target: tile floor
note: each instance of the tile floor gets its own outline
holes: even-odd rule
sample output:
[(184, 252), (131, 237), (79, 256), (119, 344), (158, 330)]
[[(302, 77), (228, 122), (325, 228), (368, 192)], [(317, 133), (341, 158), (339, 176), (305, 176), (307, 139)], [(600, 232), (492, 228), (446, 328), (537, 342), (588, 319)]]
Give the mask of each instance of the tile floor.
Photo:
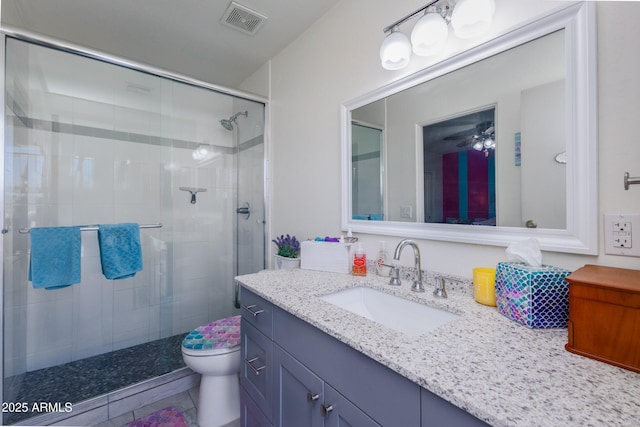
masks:
[[(107, 421), (99, 424), (93, 427), (120, 427), (134, 420), (166, 407), (173, 406), (178, 407), (183, 413), (189, 427), (198, 427), (197, 420), (198, 387), (188, 390), (150, 404)], [(240, 427), (240, 421), (239, 419), (222, 427)]]

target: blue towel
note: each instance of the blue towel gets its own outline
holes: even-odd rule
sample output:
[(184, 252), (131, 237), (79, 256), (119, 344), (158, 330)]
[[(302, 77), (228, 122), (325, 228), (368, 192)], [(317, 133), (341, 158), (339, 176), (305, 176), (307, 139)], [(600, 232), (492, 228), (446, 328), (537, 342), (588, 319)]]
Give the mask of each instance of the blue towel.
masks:
[(56, 289), (66, 287), (81, 282), (81, 236), (80, 227), (39, 227), (30, 229), (31, 246), (29, 278), (34, 288)]
[(135, 276), (135, 272), (143, 270), (142, 261), (142, 255), (140, 241), (139, 225), (134, 223), (125, 223), (121, 224), (113, 224), (99, 225), (98, 232), (98, 237), (102, 267), (103, 273), (107, 279), (114, 280), (124, 279)]

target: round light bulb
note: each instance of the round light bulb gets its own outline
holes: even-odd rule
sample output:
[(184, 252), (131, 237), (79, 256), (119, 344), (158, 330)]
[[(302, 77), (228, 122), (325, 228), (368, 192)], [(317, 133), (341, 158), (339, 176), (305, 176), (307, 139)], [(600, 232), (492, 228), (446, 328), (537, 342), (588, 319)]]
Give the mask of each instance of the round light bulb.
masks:
[(439, 13), (427, 13), (416, 23), (411, 35), (411, 41), (414, 53), (421, 56), (428, 56), (436, 54), (440, 52), (444, 46), (448, 36), (448, 27), (445, 21)]
[(383, 68), (390, 70), (396, 70), (404, 68), (409, 64), (411, 53), (411, 44), (406, 35), (394, 28), (391, 32), (385, 39), (382, 44), (380, 50), (380, 57)]
[(479, 140), (480, 141), (476, 141), (472, 146), (473, 149), (477, 151), (482, 151), (484, 147), (483, 142)]
[(465, 39), (472, 38), (480, 35), (486, 31), (492, 24), (493, 15), (495, 11), (495, 0), (458, 0), (454, 8), (451, 19), (451, 24), (457, 37)]

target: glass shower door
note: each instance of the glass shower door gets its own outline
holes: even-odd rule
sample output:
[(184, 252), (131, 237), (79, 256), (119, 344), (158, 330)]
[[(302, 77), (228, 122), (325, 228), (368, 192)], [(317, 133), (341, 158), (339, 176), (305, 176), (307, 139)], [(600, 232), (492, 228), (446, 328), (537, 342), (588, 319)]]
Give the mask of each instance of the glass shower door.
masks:
[[(55, 370), (118, 354), (123, 350), (172, 338), (172, 357), (181, 363), (180, 336), (200, 325), (236, 313), (233, 304), (233, 275), (254, 272), (264, 268), (264, 104), (199, 86), (22, 41), (8, 38), (6, 55), (5, 179), (5, 212), (3, 304), (3, 400), (35, 400), (34, 395), (25, 395), (29, 379), (36, 371), (61, 380), (61, 391), (54, 393), (62, 402), (77, 381), (100, 385), (80, 400), (111, 392), (94, 380), (65, 378)], [(39, 227), (123, 223), (162, 224), (162, 228), (140, 230), (144, 270), (125, 280), (108, 280), (102, 275), (96, 231), (82, 232), (82, 281), (67, 288), (54, 290), (34, 289), (28, 278), (30, 243), (29, 233), (18, 230)], [(158, 351), (140, 351), (133, 364), (109, 360), (108, 366), (125, 366), (126, 370), (140, 372), (153, 363), (141, 359), (146, 354), (156, 360)], [(220, 123), (239, 111), (246, 112), (230, 131)], [(172, 369), (172, 361), (156, 363), (162, 370), (151, 375), (161, 375)], [(117, 377), (121, 374), (104, 367), (99, 378)], [(250, 217), (236, 213), (245, 201), (250, 207)], [(194, 197), (188, 189), (200, 189)]]

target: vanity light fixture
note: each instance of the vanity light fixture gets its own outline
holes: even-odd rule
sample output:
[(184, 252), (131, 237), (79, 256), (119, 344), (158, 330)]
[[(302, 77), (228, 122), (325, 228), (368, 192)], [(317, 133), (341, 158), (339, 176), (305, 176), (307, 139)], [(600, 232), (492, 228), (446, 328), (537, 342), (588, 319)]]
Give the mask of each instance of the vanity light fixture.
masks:
[[(495, 8), (495, 0), (433, 0), (417, 10), (384, 28), (383, 32), (387, 35), (380, 48), (380, 57), (383, 68), (390, 70), (397, 70), (406, 67), (410, 61), (411, 52), (421, 56), (429, 56), (437, 54), (444, 48), (449, 32), (448, 23), (452, 26), (456, 37), (466, 39), (478, 36), (485, 32), (491, 25)], [(422, 13), (425, 13), (418, 21), (412, 31), (410, 42), (407, 36), (400, 31), (400, 25)]]
[(448, 37), (448, 27), (444, 17), (436, 10), (429, 11), (429, 7), (425, 12), (424, 16), (418, 20), (412, 31), (411, 35), (412, 49), (415, 54), (422, 56), (429, 56), (439, 53), (443, 48)]
[(385, 39), (380, 49), (380, 56), (383, 68), (390, 70), (395, 70), (404, 68), (409, 64), (412, 48), (411, 43), (405, 34), (399, 31), (398, 25), (390, 29), (390, 34)]
[(492, 23), (493, 15), (495, 11), (495, 0), (457, 0), (457, 2), (451, 18), (451, 24), (457, 37), (464, 39), (472, 38), (481, 35), (489, 28)]

